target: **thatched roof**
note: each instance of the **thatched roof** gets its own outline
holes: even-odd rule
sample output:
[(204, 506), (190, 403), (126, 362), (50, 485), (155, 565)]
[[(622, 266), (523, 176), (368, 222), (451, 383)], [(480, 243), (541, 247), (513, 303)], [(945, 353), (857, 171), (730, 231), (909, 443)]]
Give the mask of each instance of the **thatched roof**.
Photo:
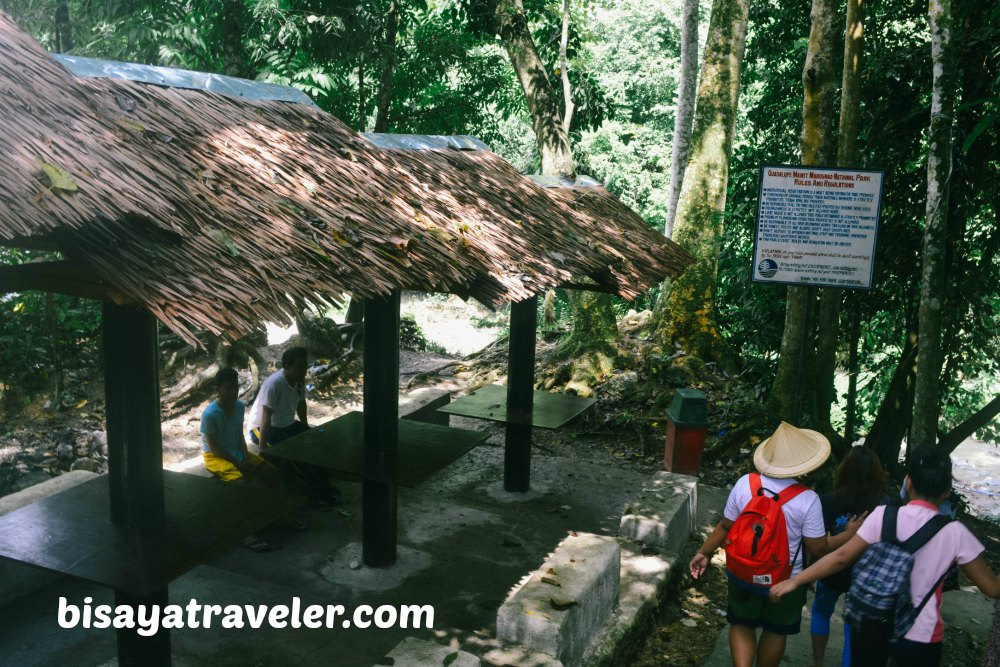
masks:
[(379, 149), (335, 118), (311, 106), (271, 100), (243, 100), (212, 93), (121, 80), (74, 78), (4, 14), (0, 18), (0, 244), (58, 249), (80, 270), (81, 280), (102, 284), (148, 307), (165, 324), (187, 338), (194, 327), (237, 336), (265, 320), (286, 321), (303, 303), (336, 302), (344, 292), (367, 297), (397, 288), (460, 293), (493, 305), (519, 300), (582, 275), (628, 298), (684, 268), (691, 259), (602, 188), (555, 190), (538, 187), (493, 153), (452, 150), (409, 151)]

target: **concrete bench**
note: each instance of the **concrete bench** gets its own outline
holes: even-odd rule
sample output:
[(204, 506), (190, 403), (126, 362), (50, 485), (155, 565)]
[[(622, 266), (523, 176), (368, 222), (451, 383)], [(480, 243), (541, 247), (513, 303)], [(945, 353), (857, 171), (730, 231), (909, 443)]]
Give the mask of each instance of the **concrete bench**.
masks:
[[(0, 608), (14, 600), (55, 580), (59, 575), (7, 559), (0, 559)], [(7, 514), (27, 505), (61, 492), (98, 476), (94, 472), (76, 470), (34, 485), (23, 490), (0, 498), (0, 516)]]
[(533, 650), (554, 656), (567, 667), (576, 667), (590, 644), (599, 635), (610, 618), (619, 598), (621, 549), (615, 538), (585, 533), (576, 533), (563, 540), (548, 559), (511, 593), (498, 612), (497, 623), (497, 637), (504, 642), (523, 645)]
[(621, 519), (619, 535), (625, 539), (665, 548), (677, 552), (681, 552), (691, 535), (697, 506), (697, 478), (668, 472), (658, 472), (649, 480), (626, 508)]
[(407, 637), (394, 647), (386, 657), (391, 658), (393, 667), (426, 667), (436, 665), (444, 665), (449, 655), (457, 655), (448, 664), (452, 667), (480, 667), (481, 663), (479, 658), (469, 653), (431, 642), (411, 637)]
[(449, 426), (449, 414), (437, 410), (451, 402), (451, 391), (430, 387), (421, 387), (399, 397), (398, 417), (407, 419), (445, 426)]

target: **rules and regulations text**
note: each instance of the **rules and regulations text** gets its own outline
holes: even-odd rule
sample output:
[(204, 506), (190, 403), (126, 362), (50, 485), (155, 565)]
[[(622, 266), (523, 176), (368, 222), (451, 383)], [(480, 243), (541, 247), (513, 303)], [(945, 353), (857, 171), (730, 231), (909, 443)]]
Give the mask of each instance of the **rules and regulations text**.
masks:
[(867, 289), (871, 286), (882, 187), (883, 172), (808, 166), (763, 166), (761, 172), (752, 277), (753, 281)]

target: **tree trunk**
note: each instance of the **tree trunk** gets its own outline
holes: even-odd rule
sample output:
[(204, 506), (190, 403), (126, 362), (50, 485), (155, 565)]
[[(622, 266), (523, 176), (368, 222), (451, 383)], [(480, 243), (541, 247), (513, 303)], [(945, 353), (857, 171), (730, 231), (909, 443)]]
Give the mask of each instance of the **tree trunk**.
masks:
[(1000, 396), (997, 396), (981, 409), (939, 439), (939, 446), (946, 452), (950, 453), (968, 438), (973, 436), (976, 431), (986, 425), (1000, 413)]
[(563, 0), (562, 26), (559, 55), (560, 59), (560, 75), (562, 83), (564, 102), (563, 125), (564, 132), (568, 135), (570, 131), (575, 106), (572, 99), (572, 92), (569, 79), (567, 54), (570, 17), (570, 0)]
[(222, 5), (221, 29), (222, 39), (220, 44), (223, 73), (230, 76), (245, 78), (249, 78), (253, 73), (249, 66), (250, 60), (247, 56), (244, 46), (244, 30), (251, 20), (246, 4), (243, 0), (223, 0)]
[(366, 97), (365, 77), (364, 68), (364, 59), (362, 54), (359, 59), (357, 74), (358, 80), (358, 132), (366, 132), (366, 120), (367, 116), (366, 109), (367, 102)]
[(953, 119), (956, 93), (956, 84), (953, 48), (951, 44), (951, 0), (931, 0), (928, 11), (932, 49), (933, 79), (929, 141), (926, 219), (922, 248), (922, 275), (919, 312), (919, 334), (911, 448), (915, 451), (935, 446), (940, 403), (940, 379), (943, 354), (941, 347), (942, 315), (945, 297), (945, 253), (947, 241), (947, 220), (948, 190), (952, 166), (951, 157)]
[(69, 8), (67, 0), (59, 0), (55, 14), (55, 44), (57, 53), (65, 53), (73, 49), (72, 26), (70, 20)]
[[(801, 141), (801, 160), (803, 165), (827, 165), (832, 157), (832, 145), (833, 102), (835, 94), (834, 63), (834, 50), (836, 39), (837, 2), (833, 0), (813, 0), (809, 44), (802, 76), (804, 93)], [(803, 352), (807, 358), (812, 356), (813, 340), (805, 315), (812, 293), (809, 288), (792, 286), (787, 291), (785, 324), (778, 369), (772, 394), (773, 402), (783, 420), (801, 422), (802, 415), (793, 414), (796, 396), (802, 400), (801, 393), (806, 389), (799, 386), (799, 366), (803, 361)], [(810, 392), (811, 399), (801, 401), (815, 413), (816, 392)], [(828, 304), (827, 318), (834, 313)], [(813, 375), (812, 388), (816, 387), (816, 379)]]
[(48, 331), (52, 346), (52, 358), (54, 386), (53, 404), (56, 410), (60, 409), (61, 402), (64, 389), (64, 375), (61, 348), (61, 340), (58, 320), (55, 307), (53, 294), (47, 291), (44, 296), (46, 316)]
[(657, 334), (662, 340), (679, 342), (689, 352), (706, 360), (723, 359), (725, 347), (717, 329), (713, 305), (726, 202), (729, 166), (740, 90), (740, 77), (745, 48), (749, 0), (716, 0), (713, 6), (693, 125), (690, 157), (683, 181), (672, 238), (694, 256), (695, 261), (673, 284), (665, 305), (656, 315)]
[(907, 332), (899, 363), (880, 406), (874, 422), (865, 440), (865, 446), (874, 450), (886, 471), (895, 472), (899, 467), (899, 455), (901, 443), (910, 425), (913, 405), (915, 368), (917, 345), (916, 325)]
[(857, 393), (857, 376), (859, 371), (858, 356), (858, 347), (860, 332), (860, 318), (855, 312), (851, 318), (850, 341), (848, 368), (848, 386), (846, 406), (846, 415), (844, 437), (848, 444), (853, 443), (856, 435)]
[(697, 87), (699, 0), (685, 0), (682, 12), (681, 33), (680, 69), (672, 150), (667, 216), (665, 221), (664, 234), (668, 237), (672, 236), (677, 206), (689, 153)]
[[(860, 107), (861, 68), (864, 49), (864, 0), (848, 0), (845, 33), (841, 102), (836, 165), (842, 167), (858, 167), (857, 147)], [(839, 339), (839, 318), (843, 293), (841, 289), (823, 288), (820, 295), (819, 336), (813, 374), (816, 379), (816, 420), (821, 430), (830, 430), (830, 406), (837, 398), (835, 389), (836, 355)], [(851, 344), (856, 355), (856, 337)]]
[(500, 35), (503, 40), (513, 67), (523, 88), (531, 117), (542, 166), (542, 173), (575, 180), (576, 174), (569, 138), (563, 128), (558, 104), (544, 65), (539, 57), (529, 30), (521, 0), (498, 0), (496, 15)]
[(391, 102), (392, 85), (396, 53), (396, 42), (398, 29), (400, 8), (400, 0), (391, 0), (387, 16), (383, 67), (377, 99), (377, 111), (374, 132), (382, 133), (387, 131), (389, 113)]

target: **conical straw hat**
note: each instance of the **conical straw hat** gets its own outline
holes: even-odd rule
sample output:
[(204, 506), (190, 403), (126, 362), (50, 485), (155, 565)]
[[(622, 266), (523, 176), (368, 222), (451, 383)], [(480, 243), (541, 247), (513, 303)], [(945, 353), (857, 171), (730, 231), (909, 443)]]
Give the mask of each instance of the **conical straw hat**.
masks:
[(772, 435), (758, 446), (754, 454), (754, 465), (761, 474), (774, 478), (790, 478), (800, 476), (819, 468), (829, 457), (831, 449), (828, 439), (816, 431), (798, 428), (782, 421)]

